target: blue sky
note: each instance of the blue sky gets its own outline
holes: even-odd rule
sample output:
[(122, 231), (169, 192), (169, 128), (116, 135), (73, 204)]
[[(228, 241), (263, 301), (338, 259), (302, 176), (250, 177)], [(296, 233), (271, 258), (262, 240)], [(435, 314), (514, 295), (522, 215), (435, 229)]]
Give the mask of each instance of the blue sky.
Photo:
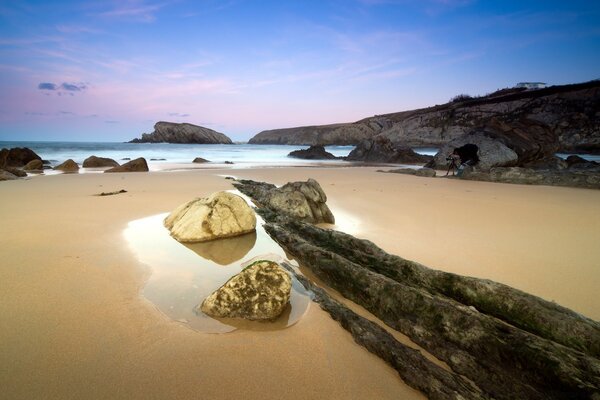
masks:
[(440, 104), (461, 93), (480, 95), (524, 81), (540, 81), (555, 85), (600, 79), (600, 1), (369, 0), (273, 1), (214, 0), (10, 1), (0, 2), (0, 140), (55, 140), (124, 141), (151, 131), (155, 121), (189, 122), (221, 131), (236, 140), (246, 140), (263, 129), (354, 121), (368, 116)]

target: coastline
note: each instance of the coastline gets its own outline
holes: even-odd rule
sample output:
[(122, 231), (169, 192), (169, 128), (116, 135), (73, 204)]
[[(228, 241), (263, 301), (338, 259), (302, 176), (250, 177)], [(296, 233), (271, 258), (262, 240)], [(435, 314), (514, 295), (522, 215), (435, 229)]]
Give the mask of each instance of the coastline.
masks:
[[(322, 185), (341, 230), (372, 241), (387, 251), (437, 269), (495, 280), (556, 302), (596, 320), (600, 319), (600, 305), (594, 300), (600, 279), (595, 263), (600, 257), (595, 241), (600, 223), (600, 193), (594, 190), (500, 184), (377, 173), (377, 167), (351, 168), (277, 168), (211, 169), (144, 173), (55, 175), (0, 184), (1, 247), (4, 255), (0, 275), (6, 300), (0, 306), (0, 358), (4, 366), (0, 376), (0, 384), (11, 398), (172, 398), (244, 396), (248, 398), (423, 398), (421, 394), (406, 386), (392, 369), (354, 343), (349, 335), (315, 305), (291, 328), (270, 332), (238, 331), (222, 335), (201, 334), (163, 315), (140, 294), (149, 271), (128, 248), (122, 233), (129, 221), (168, 211), (191, 198), (233, 188), (223, 177), (228, 175), (280, 184), (312, 177)], [(125, 194), (103, 198), (93, 194), (120, 189), (128, 190)]]

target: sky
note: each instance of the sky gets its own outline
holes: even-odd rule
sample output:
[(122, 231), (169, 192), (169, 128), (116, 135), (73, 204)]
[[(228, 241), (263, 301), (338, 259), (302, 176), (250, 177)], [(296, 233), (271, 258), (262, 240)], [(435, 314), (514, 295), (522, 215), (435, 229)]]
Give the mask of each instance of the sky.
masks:
[(245, 141), (264, 129), (355, 121), (369, 116), (442, 104), (457, 94), (482, 95), (528, 80), (556, 85), (600, 79), (600, 0), (559, 0), (295, 0), (170, 0), (18, 1), (0, 1), (0, 140), (95, 141), (126, 141), (150, 131), (157, 121), (187, 122), (217, 130), (237, 141)]

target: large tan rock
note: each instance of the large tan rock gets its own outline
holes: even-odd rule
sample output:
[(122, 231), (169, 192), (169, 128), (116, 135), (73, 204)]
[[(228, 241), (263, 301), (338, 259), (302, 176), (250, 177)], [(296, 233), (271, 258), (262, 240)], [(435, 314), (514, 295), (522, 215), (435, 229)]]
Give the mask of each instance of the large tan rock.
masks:
[(120, 166), (117, 166), (104, 171), (105, 173), (122, 172), (145, 172), (149, 171), (148, 166), (146, 160), (142, 157), (135, 159), (130, 161)]
[(175, 239), (181, 242), (202, 242), (222, 238), (235, 236), (255, 231), (256, 217), (253, 210), (240, 196), (227, 192), (217, 192), (208, 197), (195, 199), (178, 207), (165, 219), (164, 223)]
[(43, 170), (43, 164), (42, 160), (39, 159), (35, 159), (30, 161), (23, 167), (23, 170), (28, 171), (39, 171)]
[(66, 173), (75, 173), (79, 171), (79, 167), (77, 163), (71, 159), (69, 159), (55, 167), (54, 166), (54, 170), (58, 170), (62, 171)]
[(290, 299), (292, 282), (288, 274), (277, 264), (271, 261), (261, 260), (252, 264), (233, 277), (217, 290), (204, 300), (198, 308), (206, 314), (213, 317), (228, 318), (241, 318), (249, 320), (272, 320), (278, 317), (284, 310)]
[(92, 155), (84, 160), (83, 165), (84, 168), (91, 168), (112, 167), (118, 167), (120, 164), (116, 161), (110, 158), (99, 157)]

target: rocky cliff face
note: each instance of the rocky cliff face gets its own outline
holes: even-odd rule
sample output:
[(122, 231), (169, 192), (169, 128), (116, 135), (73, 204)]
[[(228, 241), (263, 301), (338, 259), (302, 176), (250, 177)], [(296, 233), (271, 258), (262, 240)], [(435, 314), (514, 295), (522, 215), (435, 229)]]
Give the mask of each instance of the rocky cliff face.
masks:
[(255, 136), (249, 143), (263, 144), (270, 143), (293, 144), (357, 144), (360, 140), (379, 135), (383, 135), (395, 143), (410, 146), (430, 146), (439, 147), (472, 131), (487, 126), (492, 119), (508, 125), (525, 120), (533, 121), (557, 139), (559, 151), (600, 153), (600, 80), (587, 83), (549, 87), (545, 89), (526, 91), (502, 91), (485, 97), (466, 99), (428, 108), (377, 116), (364, 119), (354, 123), (264, 131)]
[(156, 123), (154, 127), (154, 132), (150, 133), (143, 133), (141, 139), (137, 138), (130, 141), (130, 143), (170, 143), (193, 144), (232, 144), (231, 139), (225, 135), (216, 131), (203, 127), (187, 123), (174, 123), (161, 121)]
[(374, 136), (382, 131), (382, 129), (391, 127), (391, 123), (385, 118), (374, 118), (353, 123), (316, 126), (307, 126), (294, 128), (278, 129), (263, 131), (252, 138), (249, 142), (251, 144), (279, 144), (302, 145), (355, 145), (363, 140)]

